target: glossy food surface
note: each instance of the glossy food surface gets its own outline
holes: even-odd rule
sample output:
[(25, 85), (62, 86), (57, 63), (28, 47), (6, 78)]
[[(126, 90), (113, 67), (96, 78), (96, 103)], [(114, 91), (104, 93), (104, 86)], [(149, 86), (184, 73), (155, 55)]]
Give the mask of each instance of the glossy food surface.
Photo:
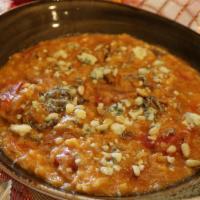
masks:
[(42, 42), (37, 45), (12, 56), (9, 61), (0, 71), (0, 85), (1, 91), (0, 98), (1, 134), (0, 139), (2, 148), (6, 155), (23, 168), (57, 187), (67, 190), (95, 195), (116, 196), (126, 195), (135, 192), (146, 192), (162, 188), (193, 174), (200, 165), (199, 145), (200, 141), (199, 131), (200, 121), (199, 109), (200, 93), (199, 85), (200, 81), (199, 74), (186, 63), (170, 54), (164, 50), (151, 45), (125, 34), (119, 35), (83, 34)]

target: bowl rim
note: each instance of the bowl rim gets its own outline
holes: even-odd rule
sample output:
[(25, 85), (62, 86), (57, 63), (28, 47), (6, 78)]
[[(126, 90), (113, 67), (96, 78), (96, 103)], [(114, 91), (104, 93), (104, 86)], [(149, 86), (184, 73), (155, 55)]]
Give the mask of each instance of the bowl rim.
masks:
[(189, 32), (197, 37), (199, 37), (200, 39), (200, 31), (199, 33), (188, 27), (172, 19), (162, 15), (159, 15), (148, 10), (143, 9), (135, 6), (131, 6), (127, 4), (116, 2), (111, 1), (113, 0), (31, 0), (28, 2), (26, 2), (15, 7), (13, 7), (6, 11), (0, 14), (0, 20), (1, 22), (2, 18), (8, 17), (8, 15), (11, 15), (15, 13), (13, 12), (19, 12), (20, 9), (24, 9), (30, 7), (28, 6), (33, 6), (39, 4), (43, 4), (56, 3), (60, 3), (65, 2), (63, 3), (80, 2), (90, 2), (104, 4), (113, 5), (126, 8), (126, 9), (130, 9), (139, 12), (144, 13), (167, 23), (173, 24), (173, 25), (182, 29), (185, 31)]

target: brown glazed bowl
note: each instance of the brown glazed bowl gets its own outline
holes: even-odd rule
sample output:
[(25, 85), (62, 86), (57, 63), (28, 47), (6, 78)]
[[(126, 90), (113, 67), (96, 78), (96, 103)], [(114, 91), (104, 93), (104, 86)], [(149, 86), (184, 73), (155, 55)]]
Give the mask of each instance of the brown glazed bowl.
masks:
[[(91, 0), (43, 0), (30, 3), (8, 12), (0, 16), (0, 67), (8, 60), (10, 55), (25, 48), (33, 45), (40, 41), (62, 36), (67, 34), (88, 33), (108, 33), (112, 34), (127, 33), (153, 44), (160, 45), (176, 55), (181, 57), (197, 69), (200, 70), (200, 36), (196, 33), (174, 22), (150, 13), (135, 8), (103, 1)], [(59, 199), (79, 199), (83, 200), (104, 199), (113, 199), (128, 200), (132, 199), (141, 200), (176, 200), (200, 195), (200, 171), (193, 176), (159, 191), (142, 194), (135, 194), (125, 197), (100, 197), (88, 196), (71, 192), (66, 192), (51, 186), (12, 163), (0, 149), (0, 168), (16, 180), (31, 188), (49, 196)]]

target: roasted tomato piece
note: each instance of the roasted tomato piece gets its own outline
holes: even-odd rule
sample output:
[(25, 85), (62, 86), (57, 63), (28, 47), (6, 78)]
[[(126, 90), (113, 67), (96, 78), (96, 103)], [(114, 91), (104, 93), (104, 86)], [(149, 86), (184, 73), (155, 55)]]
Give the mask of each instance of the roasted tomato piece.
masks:
[(61, 152), (56, 155), (55, 158), (54, 164), (58, 169), (59, 171), (66, 179), (71, 180), (71, 179), (73, 175), (78, 169), (78, 167), (76, 163), (75, 162), (75, 158), (71, 150), (67, 148), (64, 148)]
[(0, 93), (0, 106), (5, 108), (5, 106), (9, 106), (9, 102), (10, 104), (11, 102), (17, 95), (21, 88), (23, 84), (23, 82), (20, 82), (10, 87), (7, 91)]
[(30, 106), (32, 101), (33, 101), (36, 95), (37, 98), (37, 92), (35, 89), (35, 84), (26, 83), (22, 82), (20, 82), (7, 88), (7, 90), (2, 91), (0, 94), (0, 117), (12, 123), (17, 123), (18, 121), (17, 116), (18, 114), (23, 115), (24, 112), (28, 110)]

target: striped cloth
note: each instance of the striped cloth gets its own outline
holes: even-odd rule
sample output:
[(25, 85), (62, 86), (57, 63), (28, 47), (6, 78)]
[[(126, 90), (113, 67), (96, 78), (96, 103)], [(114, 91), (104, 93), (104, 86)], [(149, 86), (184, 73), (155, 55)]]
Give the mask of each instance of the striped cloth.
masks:
[(166, 17), (176, 21), (184, 25), (189, 27), (195, 31), (199, 33), (200, 33), (200, 0), (116, 0), (114, 1), (119, 2), (138, 7), (149, 11)]

